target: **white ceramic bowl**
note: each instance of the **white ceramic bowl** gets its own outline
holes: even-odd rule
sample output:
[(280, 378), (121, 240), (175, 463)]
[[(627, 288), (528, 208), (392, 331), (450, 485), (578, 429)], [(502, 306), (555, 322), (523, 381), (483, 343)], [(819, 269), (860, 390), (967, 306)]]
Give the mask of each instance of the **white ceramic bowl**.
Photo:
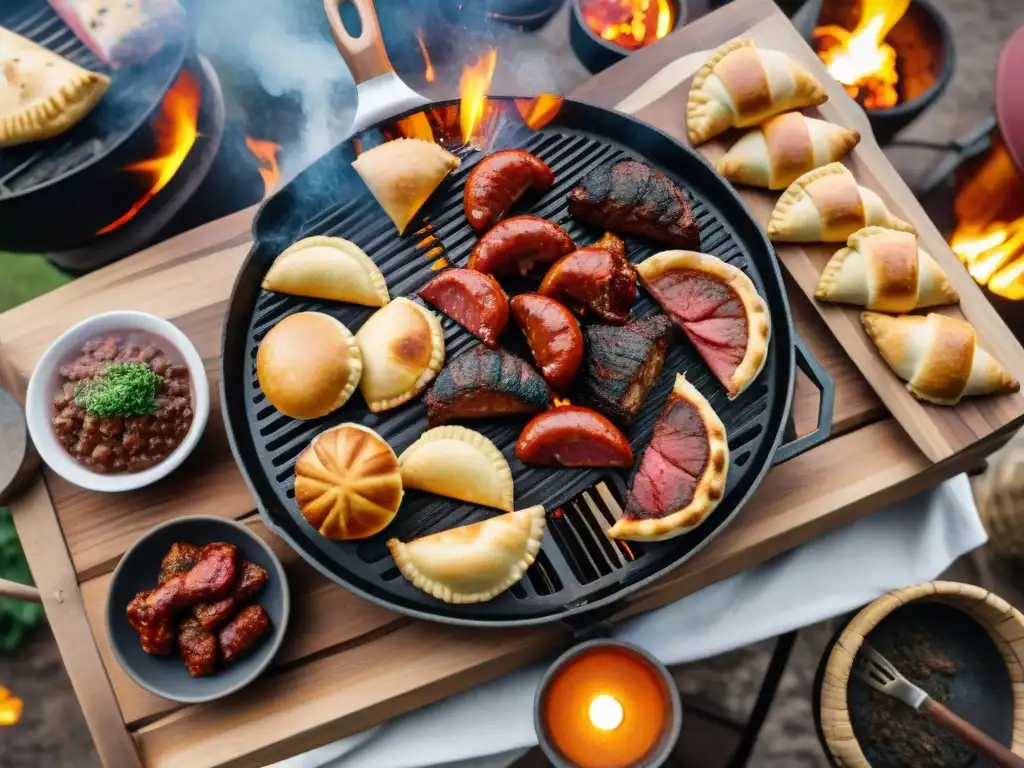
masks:
[[(93, 316), (73, 326), (54, 341), (38, 362), (29, 381), (25, 409), (29, 433), (40, 456), (51, 469), (69, 482), (86, 489), (104, 492), (119, 492), (137, 489), (149, 485), (173, 472), (194, 449), (207, 423), (210, 407), (209, 386), (202, 359), (192, 343), (176, 326), (164, 319), (147, 313), (134, 311), (114, 311)], [(61, 391), (60, 366), (74, 359), (88, 341), (107, 333), (139, 331), (152, 336), (162, 344), (166, 353), (188, 367), (191, 382), (193, 418), (190, 430), (176, 449), (159, 464), (140, 472), (103, 474), (92, 471), (69, 454), (57, 439), (51, 423), (54, 415), (53, 400)]]

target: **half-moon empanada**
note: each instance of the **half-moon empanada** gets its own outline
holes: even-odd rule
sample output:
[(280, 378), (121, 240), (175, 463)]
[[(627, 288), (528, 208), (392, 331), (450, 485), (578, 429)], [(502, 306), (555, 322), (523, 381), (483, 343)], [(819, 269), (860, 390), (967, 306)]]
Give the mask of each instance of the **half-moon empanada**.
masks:
[(481, 603), (493, 599), (519, 581), (536, 558), (546, 525), (545, 511), (541, 505), (508, 513), (476, 523), (426, 536), (405, 543), (393, 538), (387, 544), (400, 571), (416, 587), (444, 602), (458, 604)]
[(513, 479), (509, 465), (497, 447), (482, 434), (467, 428), (449, 425), (428, 430), (401, 454), (399, 459), (404, 487), (428, 492), (509, 512), (513, 510)]
[(825, 266), (816, 293), (818, 300), (851, 304), (882, 312), (903, 313), (919, 308), (954, 304), (960, 301), (947, 276), (930, 255), (919, 248), (916, 237), (912, 233), (867, 226), (849, 237), (846, 248), (840, 249)]
[(717, 171), (730, 182), (775, 190), (784, 189), (803, 174), (843, 157), (860, 141), (860, 134), (856, 131), (818, 119), (808, 118), (797, 111), (770, 118), (765, 123), (743, 135), (718, 162)]
[(783, 52), (757, 48), (751, 39), (736, 39), (720, 47), (698, 71), (692, 82), (687, 104), (687, 133), (690, 144), (696, 146), (732, 127), (746, 127), (756, 125), (775, 114), (823, 103), (828, 97), (823, 87), (804, 67)]
[(444, 364), (445, 356), (445, 340), (440, 322), (435, 314), (405, 298), (400, 296), (375, 312), (356, 333), (355, 338), (362, 354), (363, 367), (360, 389), (371, 411), (378, 412), (397, 407), (419, 394), (433, 380)]
[(363, 539), (380, 532), (393, 520), (403, 497), (403, 487), (397, 458), (387, 442), (371, 429), (355, 423), (346, 423), (326, 430), (315, 437), (297, 459), (295, 467), (295, 498), (301, 512), (308, 522), (328, 539), (337, 540)]
[(809, 172), (794, 181), (781, 196), (770, 217), (767, 228), (769, 239), (776, 242), (845, 242), (855, 231), (874, 225), (907, 232), (915, 232), (915, 227), (891, 214), (882, 199), (874, 192), (857, 184), (853, 175), (842, 163), (834, 162)]
[(92, 110), (106, 91), (110, 83), (109, 77), (85, 69), (28, 39), (0, 26), (0, 147), (14, 145), (51, 138), (71, 128)]
[(461, 164), (459, 158), (435, 143), (413, 138), (399, 138), (377, 146), (363, 153), (351, 164), (402, 235), (413, 217), (438, 186), (447, 174)]
[(863, 326), (882, 356), (895, 373), (907, 383), (907, 389), (918, 398), (938, 405), (955, 405), (964, 396), (1014, 392), (1019, 391), (1019, 382), (998, 362), (978, 345), (974, 327), (966, 321), (940, 314), (891, 316), (874, 312), (862, 312), (861, 317)]
[(314, 236), (297, 241), (280, 254), (273, 263), (262, 281), (262, 287), (266, 290), (301, 296), (347, 302), (369, 306), (382, 306), (388, 303), (389, 296), (385, 279), (373, 261), (355, 243), (336, 237)]

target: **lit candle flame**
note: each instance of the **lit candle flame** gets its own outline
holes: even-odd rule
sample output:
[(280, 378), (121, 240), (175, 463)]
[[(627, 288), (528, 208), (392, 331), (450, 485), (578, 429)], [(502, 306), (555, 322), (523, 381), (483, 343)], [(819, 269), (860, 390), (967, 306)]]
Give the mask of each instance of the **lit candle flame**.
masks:
[(620, 726), (624, 718), (624, 711), (621, 703), (611, 695), (601, 694), (594, 697), (590, 704), (588, 713), (591, 723), (600, 730), (607, 731), (613, 731)]

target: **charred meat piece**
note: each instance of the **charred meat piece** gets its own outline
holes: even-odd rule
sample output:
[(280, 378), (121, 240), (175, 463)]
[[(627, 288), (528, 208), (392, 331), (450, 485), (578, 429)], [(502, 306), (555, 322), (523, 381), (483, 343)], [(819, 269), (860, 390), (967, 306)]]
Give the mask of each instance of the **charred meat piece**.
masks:
[(525, 361), (502, 350), (490, 350), (480, 345), (457, 356), (444, 368), (424, 397), (429, 425), (433, 427), (458, 419), (491, 418), (498, 416), (540, 412), (551, 405), (550, 392), (543, 378)]
[(222, 598), (229, 593), (235, 581), (237, 552), (235, 545), (220, 542), (209, 544), (202, 548), (195, 566), (187, 572), (175, 575), (154, 589), (139, 593), (128, 606), (128, 622), (141, 633), (144, 629), (171, 620), (177, 610), (193, 606), (199, 603)]
[(648, 394), (661, 373), (672, 332), (672, 323), (665, 315), (657, 315), (650, 318), (633, 322), (623, 326), (599, 325), (588, 326), (584, 331), (585, 349), (584, 359), (577, 377), (574, 401), (603, 413), (624, 431), (629, 429)]
[(261, 605), (252, 605), (244, 608), (226, 625), (218, 632), (218, 643), (221, 655), (225, 662), (233, 662), (253, 649), (261, 638), (268, 632), (271, 626), (269, 617)]
[(150, 617), (148, 611), (148, 600), (153, 590), (148, 590), (139, 593), (133, 598), (126, 609), (127, 619), (131, 627), (139, 632), (141, 646), (145, 652), (152, 655), (163, 656), (171, 653), (174, 645), (173, 620), (168, 616)]
[(209, 631), (203, 628), (195, 618), (187, 618), (180, 623), (178, 634), (178, 646), (181, 657), (190, 676), (195, 677), (208, 676), (214, 672), (217, 658), (217, 638)]
[(517, 216), (502, 221), (481, 237), (474, 249), (468, 263), (468, 268), (496, 275), (526, 274), (534, 264), (548, 264), (576, 249), (572, 239), (564, 229), (549, 221), (533, 216)]
[(699, 245), (699, 231), (685, 192), (664, 175), (642, 162), (625, 159), (593, 169), (568, 195), (569, 208), (573, 218), (618, 232), (645, 237), (660, 243), (695, 250)]
[(442, 272), (430, 280), (419, 292), (419, 296), (465, 328), (489, 347), (495, 346), (509, 319), (509, 305), (507, 297), (494, 276), (470, 269), (454, 268)]
[(488, 229), (504, 217), (513, 204), (529, 189), (541, 192), (547, 190), (554, 182), (554, 174), (546, 164), (531, 153), (518, 149), (509, 149), (496, 152), (479, 161), (469, 174), (466, 182), (464, 194), (464, 206), (467, 219), (474, 230), (483, 231)]
[(193, 615), (205, 630), (212, 631), (224, 624), (231, 616), (237, 608), (259, 592), (268, 580), (269, 576), (266, 570), (260, 566), (249, 561), (243, 561), (240, 568), (240, 574), (230, 595), (218, 601), (210, 603), (201, 603), (193, 608)]
[(633, 454), (628, 441), (621, 431), (605, 417), (590, 409), (571, 405), (557, 407), (537, 415), (529, 422), (520, 435), (515, 448), (515, 457), (526, 463), (570, 467), (628, 467), (633, 465)]
[(200, 551), (200, 547), (191, 543), (175, 542), (162, 561), (157, 583), (162, 584), (173, 576), (187, 572), (196, 564)]
[(568, 387), (576, 375), (583, 356), (584, 343), (579, 324), (566, 307), (554, 299), (538, 294), (528, 293), (515, 296), (510, 303), (513, 316), (526, 339), (534, 358), (548, 384), (560, 392)]
[(558, 300), (581, 314), (592, 314), (611, 324), (624, 324), (628, 319), (631, 308), (638, 295), (636, 280), (632, 267), (625, 256), (625, 248), (623, 240), (608, 232), (596, 245), (577, 250), (561, 258), (549, 269), (540, 286), (539, 293)]

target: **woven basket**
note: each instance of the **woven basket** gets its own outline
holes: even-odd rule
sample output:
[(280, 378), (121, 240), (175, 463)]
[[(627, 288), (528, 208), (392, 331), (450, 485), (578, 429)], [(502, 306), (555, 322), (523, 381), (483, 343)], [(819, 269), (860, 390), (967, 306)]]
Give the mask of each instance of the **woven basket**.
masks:
[(1012, 749), (1016, 754), (1024, 756), (1024, 616), (1002, 599), (976, 586), (953, 582), (934, 581), (890, 592), (862, 609), (844, 630), (831, 650), (822, 680), (820, 719), (823, 736), (834, 763), (841, 768), (871, 768), (854, 734), (847, 705), (847, 690), (855, 657), (865, 638), (882, 620), (902, 605), (921, 599), (937, 600), (956, 607), (971, 615), (985, 628), (1000, 651), (1008, 668), (1014, 697), (1014, 717)]
[(974, 484), (976, 501), (982, 521), (989, 535), (989, 548), (996, 554), (1017, 560), (1024, 560), (1024, 432), (1019, 432), (1002, 448), (990, 457), (986, 471)]

